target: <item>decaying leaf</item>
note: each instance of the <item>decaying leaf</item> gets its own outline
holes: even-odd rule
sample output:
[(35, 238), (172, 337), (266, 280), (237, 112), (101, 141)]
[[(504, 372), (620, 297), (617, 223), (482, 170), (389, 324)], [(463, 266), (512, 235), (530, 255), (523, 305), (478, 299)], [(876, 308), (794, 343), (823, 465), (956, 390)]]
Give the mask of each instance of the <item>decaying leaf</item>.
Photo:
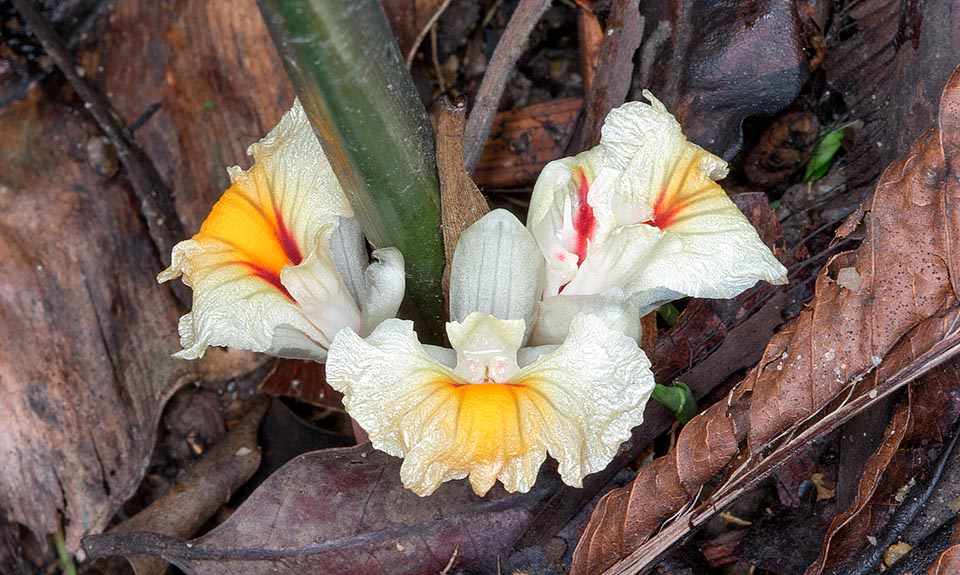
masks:
[(866, 123), (843, 162), (848, 192), (831, 203), (853, 207), (869, 196), (877, 177), (885, 167), (899, 158), (907, 148), (937, 117), (937, 104), (940, 90), (957, 65), (956, 55), (960, 49), (960, 19), (956, 19), (955, 6), (948, 2), (926, 2), (895, 0), (869, 0), (846, 3), (832, 18), (838, 31), (827, 35), (828, 51), (822, 65), (831, 83), (843, 97), (850, 119), (862, 119)]
[[(574, 556), (573, 573), (599, 573), (628, 555), (632, 557), (620, 567), (641, 570), (671, 542), (700, 523), (810, 440), (831, 430), (864, 408), (960, 352), (960, 313), (955, 282), (960, 255), (954, 252), (960, 225), (957, 154), (960, 150), (960, 69), (949, 80), (941, 98), (938, 125), (925, 132), (902, 160), (888, 168), (878, 184), (870, 212), (864, 214), (865, 237), (859, 250), (835, 256), (818, 276), (813, 303), (769, 343), (760, 362), (724, 401), (720, 401), (692, 420), (681, 433), (675, 450), (643, 469), (631, 485), (611, 492), (598, 503)], [(683, 513), (647, 544), (635, 551), (664, 520), (676, 515), (733, 460), (726, 479), (701, 508)], [(863, 281), (857, 293), (836, 284), (837, 270), (854, 266)]]
[(957, 527), (955, 527), (949, 542), (950, 546), (943, 551), (932, 565), (928, 568), (927, 575), (949, 575), (960, 572), (960, 522)]
[[(4, 270), (0, 284), (0, 320), (7, 335), (0, 339), (0, 458), (0, 514), (34, 532), (41, 539), (63, 527), (68, 551), (77, 551), (81, 534), (102, 530), (121, 504), (133, 494), (149, 461), (163, 404), (179, 386), (190, 381), (233, 377), (258, 364), (250, 355), (214, 351), (203, 363), (191, 364), (170, 358), (177, 349), (177, 305), (169, 291), (152, 280), (162, 266), (145, 230), (141, 214), (122, 173), (110, 178), (87, 164), (86, 143), (102, 135), (73, 93), (55, 79), (34, 85), (27, 97), (0, 110), (0, 133), (16, 146), (0, 146), (0, 246)], [(144, 148), (173, 187), (186, 228), (193, 229), (227, 182), (225, 164), (246, 163), (245, 146), (272, 125), (293, 98), (252, 1), (194, 7), (174, 12), (151, 3), (121, 3), (97, 24), (98, 51), (114, 55), (101, 74), (97, 53), (80, 54), (80, 63), (101, 91), (112, 94), (119, 117), (131, 124), (157, 101), (162, 107), (137, 133)], [(240, 50), (254, 50), (267, 55), (243, 68), (244, 79), (229, 76)], [(218, 104), (211, 113), (202, 104), (214, 96)]]
[(642, 3), (642, 14), (645, 19), (645, 38), (640, 50), (640, 65), (634, 79), (634, 99), (638, 99), (640, 89), (650, 89), (677, 117), (691, 141), (729, 161), (736, 153), (742, 144), (742, 122), (750, 116), (775, 114), (794, 101), (808, 76), (800, 23), (792, 3), (775, 0), (753, 0), (737, 3), (735, 9), (726, 3), (685, 0), (657, 0)]
[(910, 393), (900, 401), (884, 435), (884, 441), (862, 470), (855, 502), (833, 518), (817, 560), (806, 573), (813, 575), (851, 560), (857, 552), (865, 547), (868, 538), (886, 523), (891, 511), (904, 500), (901, 493), (934, 457), (949, 437), (960, 414), (960, 404), (955, 400), (960, 389), (960, 365), (953, 361), (926, 374), (911, 385)]
[(579, 98), (568, 98), (530, 106), (516, 110), (502, 112), (496, 115), (490, 135), (473, 175), (478, 185), (488, 188), (506, 188), (532, 185), (546, 163), (564, 156), (571, 137), (576, 119), (583, 106), (583, 100)]
[(475, 496), (466, 482), (447, 483), (430, 497), (421, 498), (401, 485), (399, 478), (400, 461), (366, 445), (319, 451), (296, 458), (264, 482), (225, 523), (198, 539), (189, 542), (147, 533), (109, 534), (84, 538), (85, 549), (91, 557), (118, 554), (144, 554), (165, 559), (191, 575), (229, 573), (237, 575), (268, 574), (297, 574), (311, 572), (355, 574), (412, 574), (441, 572), (455, 553), (453, 568), (464, 565), (481, 572), (495, 572), (498, 561), (526, 526), (539, 503), (556, 488), (558, 480), (554, 473), (544, 474), (528, 494), (508, 495), (498, 486), (484, 498)]

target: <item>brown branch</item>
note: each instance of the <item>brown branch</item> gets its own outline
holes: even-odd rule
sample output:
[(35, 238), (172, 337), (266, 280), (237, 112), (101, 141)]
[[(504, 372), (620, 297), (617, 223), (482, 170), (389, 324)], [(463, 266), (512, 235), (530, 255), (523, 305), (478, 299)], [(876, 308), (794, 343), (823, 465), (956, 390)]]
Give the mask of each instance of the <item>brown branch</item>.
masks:
[(420, 46), (425, 38), (431, 31), (434, 27), (439, 19), (443, 14), (452, 2), (452, 0), (444, 0), (418, 34), (410, 48), (406, 56), (406, 66), (408, 70), (411, 68), (413, 61)]
[(521, 0), (509, 22), (495, 50), (480, 87), (466, 127), (464, 141), (466, 170), (471, 173), (478, 162), (488, 136), (504, 90), (531, 32), (550, 5), (550, 0)]

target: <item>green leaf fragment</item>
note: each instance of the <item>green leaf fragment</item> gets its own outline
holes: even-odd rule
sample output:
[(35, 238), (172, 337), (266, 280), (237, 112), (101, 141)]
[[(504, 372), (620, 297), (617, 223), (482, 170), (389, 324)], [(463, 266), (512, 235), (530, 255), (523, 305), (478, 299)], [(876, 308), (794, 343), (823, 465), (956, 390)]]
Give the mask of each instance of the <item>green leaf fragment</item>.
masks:
[(835, 157), (841, 146), (845, 130), (841, 128), (830, 132), (822, 139), (813, 154), (807, 166), (804, 178), (805, 181), (816, 181), (822, 178), (828, 171)]
[(680, 423), (686, 423), (698, 413), (698, 407), (691, 391), (688, 386), (679, 381), (675, 381), (672, 385), (668, 387), (657, 383), (652, 394), (652, 398), (674, 412), (677, 418)]
[(680, 313), (672, 303), (668, 303), (658, 307), (657, 313), (670, 327), (674, 326), (679, 319)]

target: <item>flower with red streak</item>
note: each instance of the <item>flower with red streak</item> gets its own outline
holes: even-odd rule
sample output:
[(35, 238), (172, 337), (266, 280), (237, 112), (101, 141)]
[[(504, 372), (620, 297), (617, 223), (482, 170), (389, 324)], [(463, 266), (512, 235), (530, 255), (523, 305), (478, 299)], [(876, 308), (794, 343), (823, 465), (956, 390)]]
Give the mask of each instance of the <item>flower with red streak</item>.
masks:
[(298, 101), (293, 107), (264, 139), (249, 147), (255, 163), (247, 172), (235, 167), (228, 170), (232, 184), (214, 206), (195, 236), (174, 246), (171, 266), (157, 277), (162, 282), (179, 277), (194, 290), (193, 309), (180, 319), (179, 330), (183, 349), (175, 356), (187, 359), (200, 358), (209, 345), (227, 346), (289, 357), (307, 358), (323, 361), (333, 337), (344, 326), (367, 333), (382, 320), (395, 315), (404, 291), (403, 259), (393, 248), (375, 251), (375, 263), (369, 264), (364, 242), (349, 204)]
[(543, 305), (533, 339), (541, 343), (556, 343), (574, 313), (590, 308), (616, 314), (646, 313), (669, 301), (686, 296), (713, 298), (732, 298), (762, 280), (776, 284), (786, 283), (786, 271), (717, 182), (727, 175), (726, 162), (686, 140), (678, 122), (647, 90), (643, 93), (651, 103), (630, 102), (608, 114), (598, 146), (576, 156), (552, 162), (545, 167), (534, 187), (527, 224), (546, 260), (546, 278)]

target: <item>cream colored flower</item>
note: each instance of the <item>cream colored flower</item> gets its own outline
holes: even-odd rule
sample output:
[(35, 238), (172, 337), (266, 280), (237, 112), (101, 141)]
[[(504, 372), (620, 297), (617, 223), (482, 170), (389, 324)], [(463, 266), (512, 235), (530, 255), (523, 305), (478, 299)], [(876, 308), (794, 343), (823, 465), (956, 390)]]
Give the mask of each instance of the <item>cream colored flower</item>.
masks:
[(786, 283), (786, 271), (717, 182), (727, 174), (727, 163), (686, 140), (678, 122), (648, 91), (643, 94), (652, 103), (630, 102), (610, 112), (603, 127), (600, 145), (587, 152), (547, 164), (536, 183), (532, 196), (527, 225), (547, 260), (544, 297), (601, 294), (613, 288), (623, 291), (642, 315), (669, 301), (685, 296), (713, 298), (732, 298), (761, 280), (776, 284)]
[(374, 263), (370, 265), (363, 239), (347, 200), (298, 101), (269, 134), (249, 149), (255, 164), (246, 172), (237, 167), (229, 169), (232, 185), (217, 202), (195, 236), (174, 246), (171, 266), (157, 277), (161, 283), (179, 277), (194, 290), (193, 309), (180, 320), (179, 329), (183, 350), (175, 356), (188, 359), (201, 357), (208, 345), (227, 346), (291, 357), (324, 361), (330, 341), (344, 326), (366, 333), (382, 320), (395, 315), (404, 291), (403, 257), (392, 247), (374, 252)]
[(328, 383), (344, 393), (345, 408), (367, 432), (376, 448), (404, 459), (400, 474), (404, 485), (421, 495), (429, 495), (444, 481), (468, 477), (474, 491), (483, 496), (499, 479), (508, 491), (528, 491), (535, 482), (540, 466), (548, 453), (558, 461), (561, 478), (570, 485), (580, 486), (585, 475), (603, 469), (639, 423), (654, 384), (649, 362), (632, 338), (607, 326), (603, 319), (582, 313), (572, 318), (568, 337), (558, 346), (521, 348), (539, 296), (542, 261), (535, 244), (515, 217), (498, 209), (464, 232), (456, 250), (451, 279), (451, 317), (446, 329), (453, 349), (422, 347), (409, 321), (386, 320), (365, 340), (347, 328), (339, 333), (332, 344), (327, 369)]

